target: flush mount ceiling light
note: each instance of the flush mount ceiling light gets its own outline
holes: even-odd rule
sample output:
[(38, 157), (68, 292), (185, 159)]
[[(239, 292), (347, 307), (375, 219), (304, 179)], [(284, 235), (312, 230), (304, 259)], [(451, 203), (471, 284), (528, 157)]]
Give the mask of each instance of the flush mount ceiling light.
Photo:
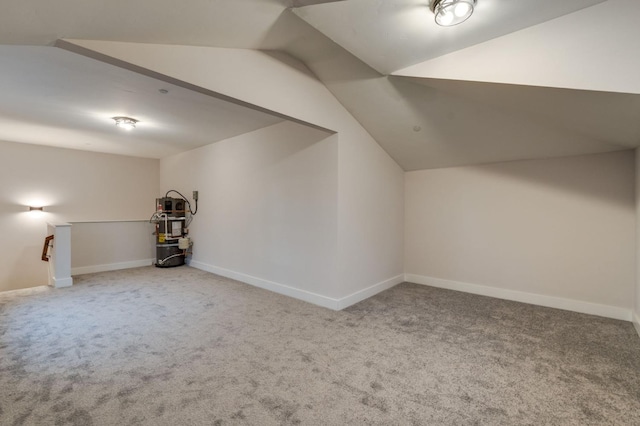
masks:
[(138, 121), (138, 120), (128, 117), (120, 116), (118, 117), (112, 117), (115, 122), (116, 126), (117, 126), (126, 130), (131, 130), (135, 128)]
[(435, 15), (435, 20), (438, 25), (443, 26), (453, 26), (461, 23), (467, 20), (472, 14), (477, 1), (475, 0), (432, 0), (431, 8)]

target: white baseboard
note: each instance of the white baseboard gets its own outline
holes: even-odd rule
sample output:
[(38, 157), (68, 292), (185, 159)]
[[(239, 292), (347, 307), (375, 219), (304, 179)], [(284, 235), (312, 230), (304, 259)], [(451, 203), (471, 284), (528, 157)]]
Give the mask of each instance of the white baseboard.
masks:
[(634, 312), (633, 317), (633, 323), (636, 330), (640, 338), (640, 314), (636, 312)]
[(69, 287), (73, 285), (73, 279), (72, 277), (62, 278), (51, 277), (51, 286), (55, 288), (60, 288)]
[(280, 294), (302, 300), (317, 305), (334, 310), (338, 310), (339, 300), (278, 283), (256, 277), (242, 273), (211, 265), (195, 260), (189, 260), (189, 266), (239, 281)]
[(632, 311), (628, 309), (612, 306), (551, 296), (536, 294), (481, 285), (447, 280), (419, 275), (409, 274), (405, 274), (405, 281), (418, 284), (470, 293), (502, 299), (571, 311), (599, 316), (627, 321), (632, 321)]
[(19, 289), (7, 290), (0, 290), (0, 296), (19, 295), (28, 295), (41, 292), (44, 292), (50, 289), (52, 287), (49, 285), (39, 285), (39, 286), (23, 288)]
[(341, 310), (373, 296), (379, 293), (395, 286), (400, 283), (404, 282), (404, 273), (396, 276), (354, 293), (350, 295), (338, 300), (338, 310)]
[(191, 260), (187, 263), (192, 267), (246, 283), (267, 290), (333, 310), (340, 310), (374, 295), (382, 291), (392, 287), (404, 280), (404, 276), (400, 275), (384, 281), (340, 299), (336, 299), (286, 285), (238, 272), (219, 267), (195, 260)]
[(97, 265), (86, 266), (82, 267), (71, 268), (71, 276), (93, 273), (111, 271), (125, 269), (148, 266), (152, 265), (156, 259), (143, 259), (141, 260), (129, 261), (109, 264)]

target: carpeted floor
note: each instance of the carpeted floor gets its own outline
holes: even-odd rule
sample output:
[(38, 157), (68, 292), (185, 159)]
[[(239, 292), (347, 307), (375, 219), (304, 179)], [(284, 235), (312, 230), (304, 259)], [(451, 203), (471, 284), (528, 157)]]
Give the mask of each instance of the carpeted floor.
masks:
[(76, 277), (74, 287), (59, 290), (41, 289), (0, 294), (0, 425), (289, 425), (640, 425), (640, 340), (629, 323), (405, 283), (343, 311), (335, 312), (187, 267), (164, 269), (150, 267)]

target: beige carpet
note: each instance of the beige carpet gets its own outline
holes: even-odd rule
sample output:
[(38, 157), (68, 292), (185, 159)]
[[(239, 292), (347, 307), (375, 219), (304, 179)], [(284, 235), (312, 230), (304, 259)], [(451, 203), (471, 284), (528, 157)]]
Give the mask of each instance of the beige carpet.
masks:
[(146, 268), (79, 276), (72, 288), (56, 290), (31, 290), (0, 294), (0, 425), (291, 425), (525, 425), (640, 425), (640, 340), (629, 323), (409, 284), (403, 284), (341, 312), (334, 312), (187, 267), (168, 269)]

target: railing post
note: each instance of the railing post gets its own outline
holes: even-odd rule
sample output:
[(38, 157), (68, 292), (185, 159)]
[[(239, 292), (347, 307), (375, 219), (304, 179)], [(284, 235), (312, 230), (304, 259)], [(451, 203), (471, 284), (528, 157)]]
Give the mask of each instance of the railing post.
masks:
[(71, 276), (71, 224), (67, 223), (48, 223), (48, 234), (54, 236), (50, 259), (49, 260), (49, 285), (56, 288), (67, 287), (73, 285), (73, 280)]

